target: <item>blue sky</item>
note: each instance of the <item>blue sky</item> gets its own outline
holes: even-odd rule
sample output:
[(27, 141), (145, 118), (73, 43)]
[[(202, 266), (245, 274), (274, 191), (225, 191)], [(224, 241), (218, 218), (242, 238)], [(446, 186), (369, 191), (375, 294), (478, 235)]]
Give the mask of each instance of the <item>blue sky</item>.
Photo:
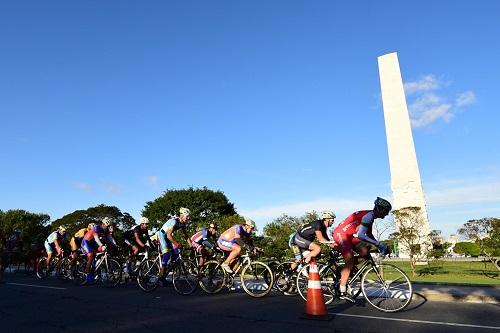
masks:
[(146, 201), (154, 200), (169, 188), (203, 187), (224, 191), (240, 213), (255, 219), (260, 227), (283, 213), (298, 216), (310, 210), (334, 210), (340, 220), (357, 209), (370, 209), (375, 196), (391, 197), (389, 169), (377, 63), (377, 57), (397, 50), (407, 93), (421, 175), (427, 201), (431, 227), (452, 235), (468, 219), (500, 215), (499, 95), (500, 81), (499, 51), (500, 1), (449, 1), (314, 1), (13, 1), (0, 3), (0, 210), (20, 208), (49, 214), (52, 219), (102, 203), (114, 205), (138, 218)]

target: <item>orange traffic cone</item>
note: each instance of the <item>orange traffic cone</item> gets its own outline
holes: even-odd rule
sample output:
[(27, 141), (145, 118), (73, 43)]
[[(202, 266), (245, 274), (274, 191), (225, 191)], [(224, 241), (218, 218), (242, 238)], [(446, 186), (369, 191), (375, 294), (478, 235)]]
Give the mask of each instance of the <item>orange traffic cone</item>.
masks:
[(306, 319), (316, 319), (329, 320), (332, 318), (328, 314), (325, 303), (324, 296), (322, 291), (320, 279), (318, 270), (315, 259), (313, 257), (310, 263), (306, 305), (305, 312), (303, 318)]

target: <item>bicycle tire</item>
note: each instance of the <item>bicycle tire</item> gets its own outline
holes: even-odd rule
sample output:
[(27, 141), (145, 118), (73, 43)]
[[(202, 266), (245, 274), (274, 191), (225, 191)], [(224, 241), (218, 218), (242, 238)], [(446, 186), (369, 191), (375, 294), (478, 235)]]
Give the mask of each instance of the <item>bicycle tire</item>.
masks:
[(101, 282), (105, 287), (110, 288), (114, 287), (120, 283), (121, 279), (121, 273), (122, 273), (120, 264), (114, 259), (108, 258), (107, 261), (102, 263), (97, 274)]
[(157, 288), (159, 284), (160, 270), (160, 266), (157, 260), (148, 259), (144, 261), (140, 264), (139, 269), (137, 273), (137, 283), (141, 290), (148, 292), (152, 292)]
[[(335, 290), (335, 286), (338, 281), (337, 276), (335, 272), (332, 268), (327, 265), (319, 264), (318, 269), (322, 291), (324, 298), (325, 304), (330, 304), (338, 296)], [(307, 301), (307, 293), (309, 278), (309, 272), (310, 264), (307, 264), (300, 269), (297, 275), (297, 280), (296, 284), (298, 293), (304, 301)]]
[(291, 261), (287, 261), (279, 264), (276, 268), (274, 287), (279, 291), (283, 293), (288, 293), (286, 294), (291, 296), (299, 294), (296, 287), (296, 273), (298, 269), (294, 270), (295, 271), (290, 271), (290, 266), (295, 262)]
[(48, 259), (47, 257), (43, 257), (37, 260), (36, 273), (36, 274), (39, 279), (43, 279), (47, 277), (48, 275), (48, 265), (47, 263)]
[(193, 261), (189, 260), (179, 260), (173, 269), (173, 284), (175, 291), (181, 295), (189, 295), (195, 292), (198, 286), (199, 282), (199, 277), (197, 265)]
[(379, 264), (368, 269), (363, 275), (361, 282), (361, 288), (366, 301), (372, 306), (378, 310), (384, 312), (396, 312), (401, 311), (409, 305), (413, 295), (413, 291), (410, 279), (402, 270), (395, 266), (390, 264)]
[(240, 279), (242, 287), (249, 296), (256, 297), (262, 297), (267, 295), (272, 289), (274, 282), (274, 276), (269, 266), (262, 262), (255, 261), (250, 264), (246, 265), (242, 270), (240, 275)]
[(200, 275), (199, 284), (202, 290), (210, 294), (214, 294), (220, 292), (224, 288), (226, 279), (226, 273), (220, 264), (220, 263), (214, 260), (212, 260), (205, 263), (200, 269)]

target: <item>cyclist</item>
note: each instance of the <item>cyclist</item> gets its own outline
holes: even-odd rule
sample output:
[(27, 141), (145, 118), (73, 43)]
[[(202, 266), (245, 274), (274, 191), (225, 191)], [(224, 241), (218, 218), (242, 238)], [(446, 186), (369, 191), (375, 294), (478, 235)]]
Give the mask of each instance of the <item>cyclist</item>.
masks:
[(50, 267), (50, 264), (53, 257), (53, 253), (56, 251), (58, 256), (62, 255), (63, 251), (61, 242), (66, 239), (66, 228), (63, 226), (59, 226), (58, 229), (50, 234), (45, 241), (44, 244), (47, 254), (47, 267)]
[(245, 222), (244, 224), (238, 224), (233, 226), (222, 233), (217, 242), (219, 247), (224, 251), (229, 254), (228, 256), (221, 266), (225, 271), (229, 273), (233, 273), (231, 266), (236, 258), (238, 257), (241, 251), (241, 246), (245, 246), (245, 243), (253, 249), (254, 248), (252, 236), (252, 233), (256, 226), (255, 222), (248, 218), (244, 218)]
[[(84, 284), (91, 284), (95, 282), (94, 276), (90, 273), (93, 262), (96, 252), (103, 252), (107, 249), (105, 243), (109, 242), (115, 246), (116, 246), (116, 242), (109, 232), (109, 227), (112, 226), (112, 220), (108, 217), (104, 217), (101, 224), (97, 224), (87, 231), (84, 236), (82, 242), (81, 246), (83, 250), (83, 253), (87, 255), (87, 261), (85, 269), (85, 279)], [(104, 242), (101, 241), (101, 237)]]
[(181, 229), (189, 246), (191, 246), (191, 241), (188, 236), (186, 231), (186, 227), (189, 221), (190, 211), (188, 208), (181, 207), (179, 210), (179, 216), (173, 216), (166, 222), (163, 225), (157, 233), (157, 238), (160, 244), (160, 248), (162, 265), (160, 269), (160, 280), (162, 284), (166, 284), (166, 267), (171, 259), (172, 256), (172, 262), (175, 261), (180, 251), (180, 245), (173, 237), (174, 232)]
[(138, 224), (129, 230), (124, 233), (124, 242), (129, 246), (131, 251), (127, 263), (127, 269), (130, 274), (131, 270), (131, 260), (135, 258), (139, 253), (141, 251), (143, 251), (151, 246), (151, 242), (148, 231), (149, 225), (149, 219), (145, 217), (141, 217)]
[[(304, 260), (306, 264), (310, 262), (310, 260), (320, 254), (321, 250), (321, 246), (313, 242), (316, 238), (320, 243), (324, 243), (333, 248), (336, 246), (330, 242), (327, 235), (327, 229), (333, 225), (336, 215), (330, 211), (323, 211), (321, 215), (322, 219), (311, 222), (302, 226), (290, 240), (289, 244), (295, 245), (299, 248), (302, 258), (302, 253), (304, 253)], [(297, 251), (295, 248), (296, 260), (298, 256)], [(291, 267), (296, 266), (296, 264)]]
[(191, 237), (191, 243), (197, 253), (201, 255), (201, 256), (197, 265), (201, 266), (205, 263), (208, 255), (207, 249), (213, 250), (216, 247), (208, 240), (212, 239), (216, 240), (217, 234), (217, 227), (214, 223), (210, 223), (208, 227), (203, 228), (192, 236)]
[(82, 251), (81, 246), (81, 245), (83, 238), (88, 230), (92, 229), (95, 225), (95, 223), (90, 223), (86, 228), (82, 228), (78, 230), (70, 240), (69, 245), (70, 243), (71, 253), (71, 262), (70, 267), (74, 267), (75, 264), (78, 257), (78, 253)]
[(388, 246), (376, 240), (372, 233), (372, 228), (374, 220), (378, 218), (383, 218), (388, 215), (392, 208), (390, 202), (378, 196), (375, 201), (373, 210), (366, 210), (358, 211), (348, 216), (342, 223), (337, 226), (333, 232), (333, 238), (340, 247), (342, 255), (345, 261), (345, 266), (341, 269), (340, 288), (340, 298), (351, 302), (355, 302), (350, 296), (346, 286), (351, 271), (355, 263), (353, 255), (353, 250), (357, 252), (361, 258), (368, 255), (370, 244), (375, 245), (383, 255), (389, 252)]

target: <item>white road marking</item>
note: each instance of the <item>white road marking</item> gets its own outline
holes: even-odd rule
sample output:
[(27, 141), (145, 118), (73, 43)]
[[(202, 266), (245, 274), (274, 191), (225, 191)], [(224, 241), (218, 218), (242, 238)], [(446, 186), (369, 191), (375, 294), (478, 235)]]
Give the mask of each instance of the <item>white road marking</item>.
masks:
[(420, 320), (406, 319), (394, 318), (380, 317), (363, 315), (359, 315), (339, 313), (329, 312), (330, 315), (341, 316), (354, 317), (358, 317), (362, 318), (382, 320), (395, 321), (410, 322), (414, 323), (431, 324), (437, 325), (454, 326), (463, 327), (480, 328), (489, 329), (500, 330), (500, 327), (496, 326), (486, 326), (480, 325), (464, 324), (458, 323), (440, 322)]
[(29, 284), (13, 283), (5, 283), (11, 285), (25, 286), (30, 287), (43, 288), (52, 289), (61, 290), (65, 290), (68, 288), (53, 287), (49, 286), (33, 285)]

